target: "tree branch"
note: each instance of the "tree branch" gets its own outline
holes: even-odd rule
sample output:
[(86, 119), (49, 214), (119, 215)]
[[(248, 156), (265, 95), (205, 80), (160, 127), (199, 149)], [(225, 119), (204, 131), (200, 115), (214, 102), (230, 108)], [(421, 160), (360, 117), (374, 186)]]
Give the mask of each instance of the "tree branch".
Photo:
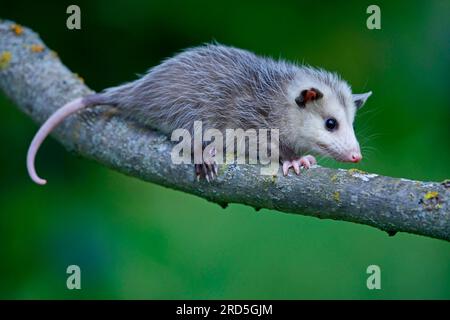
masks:
[[(259, 174), (260, 167), (253, 165), (221, 165), (219, 176), (213, 183), (196, 182), (192, 165), (173, 165), (170, 159), (170, 152), (173, 145), (168, 138), (158, 133), (136, 125), (108, 112), (108, 107), (98, 107), (70, 117), (54, 132), (54, 137), (68, 149), (128, 175), (193, 194), (222, 205), (229, 203), (242, 203), (258, 208), (265, 208), (311, 216), (354, 222), (372, 226), (393, 234), (398, 231), (413, 233), (450, 241), (450, 183), (424, 182), (386, 177), (354, 170), (337, 170), (320, 167), (311, 168), (299, 176), (263, 176)], [(36, 33), (26, 28), (22, 28), (9, 21), (1, 21), (0, 26), (0, 87), (8, 97), (12, 99), (20, 109), (40, 124), (66, 102), (91, 92), (79, 77), (65, 67), (54, 52), (48, 49)]]

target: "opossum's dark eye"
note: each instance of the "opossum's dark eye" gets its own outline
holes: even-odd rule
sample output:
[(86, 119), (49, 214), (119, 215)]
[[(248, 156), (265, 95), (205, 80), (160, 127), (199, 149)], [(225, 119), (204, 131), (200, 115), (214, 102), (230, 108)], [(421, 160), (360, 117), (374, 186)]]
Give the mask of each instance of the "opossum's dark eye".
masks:
[(327, 118), (325, 122), (325, 126), (327, 130), (332, 131), (336, 129), (337, 129), (338, 124), (336, 119), (334, 118)]

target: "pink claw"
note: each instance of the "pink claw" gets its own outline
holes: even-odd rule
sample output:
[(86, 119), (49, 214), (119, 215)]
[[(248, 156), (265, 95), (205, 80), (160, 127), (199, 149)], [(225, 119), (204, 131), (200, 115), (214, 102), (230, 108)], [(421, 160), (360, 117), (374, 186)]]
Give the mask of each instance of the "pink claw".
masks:
[(288, 171), (291, 166), (291, 162), (289, 161), (284, 161), (283, 164), (282, 168), (284, 176), (285, 174), (285, 177), (288, 173)]
[(309, 161), (311, 165), (312, 166), (316, 164), (317, 164), (317, 162), (314, 156), (310, 155), (306, 155), (305, 158), (307, 158)]
[(308, 169), (310, 166), (310, 161), (307, 159), (303, 157), (303, 158), (300, 159), (300, 162), (302, 166), (306, 169)]
[(295, 161), (292, 161), (292, 165), (296, 174), (298, 175), (300, 174), (300, 170), (301, 162), (297, 160), (293, 160)]
[(300, 174), (300, 167), (302, 167), (305, 169), (309, 169), (309, 168), (317, 163), (316, 159), (311, 155), (307, 155), (297, 159), (284, 161), (282, 167), (283, 174), (286, 176), (288, 174), (289, 168), (293, 168), (295, 173), (298, 175)]

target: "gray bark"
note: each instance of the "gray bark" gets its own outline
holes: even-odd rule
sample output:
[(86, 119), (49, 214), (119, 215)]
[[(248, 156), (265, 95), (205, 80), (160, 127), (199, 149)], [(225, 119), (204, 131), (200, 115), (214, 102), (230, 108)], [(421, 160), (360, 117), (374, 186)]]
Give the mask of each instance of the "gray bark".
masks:
[[(258, 208), (266, 208), (285, 212), (353, 222), (372, 226), (393, 234), (398, 231), (407, 232), (450, 241), (450, 182), (425, 182), (387, 177), (354, 170), (336, 170), (316, 166), (298, 176), (264, 176), (259, 174), (260, 167), (256, 165), (221, 165), (217, 179), (210, 184), (205, 181), (197, 182), (194, 175), (193, 165), (173, 165), (169, 154), (174, 144), (165, 136), (122, 119), (110, 112), (111, 108), (105, 106), (95, 108), (70, 117), (54, 132), (54, 137), (69, 150), (128, 175), (147, 181), (193, 194), (222, 205), (230, 203), (241, 203)], [(0, 89), (25, 113), (38, 123), (45, 121), (50, 114), (70, 100), (91, 93), (79, 77), (63, 65), (55, 53), (48, 49), (36, 33), (26, 28), (14, 28), (11, 21), (0, 21)]]

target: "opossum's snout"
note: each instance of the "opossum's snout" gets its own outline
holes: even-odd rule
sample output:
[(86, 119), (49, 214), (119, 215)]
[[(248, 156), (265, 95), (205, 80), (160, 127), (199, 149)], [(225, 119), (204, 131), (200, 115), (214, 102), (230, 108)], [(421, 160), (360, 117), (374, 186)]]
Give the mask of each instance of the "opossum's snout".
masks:
[(329, 156), (340, 162), (349, 162), (356, 163), (362, 160), (362, 156), (359, 144), (351, 123), (341, 116), (338, 121), (334, 118), (328, 119), (325, 123), (327, 130), (323, 130), (314, 138), (319, 152), (324, 155)]
[(360, 150), (359, 147), (358, 148), (347, 153), (346, 154), (343, 158), (343, 161), (346, 162), (350, 162), (357, 163), (362, 160), (362, 155)]
[(331, 144), (331, 154), (337, 161), (357, 163), (361, 161), (363, 157), (362, 156), (359, 144), (353, 130), (350, 126), (343, 135), (338, 136), (336, 140)]
[(370, 92), (366, 94), (347, 96), (346, 102), (342, 103), (338, 97), (331, 96), (326, 103), (322, 103), (322, 111), (310, 116), (309, 120), (314, 128), (315, 135), (310, 134), (311, 140), (315, 142), (316, 150), (323, 155), (329, 156), (338, 161), (357, 163), (361, 161), (363, 157), (361, 153), (360, 147), (354, 131), (353, 124), (356, 112), (364, 103), (371, 94)]
[(329, 144), (318, 143), (319, 150), (316, 150), (320, 153), (327, 156), (330, 156), (336, 160), (336, 161), (357, 163), (361, 161), (363, 157), (360, 150), (359, 144), (356, 141), (356, 144), (353, 144), (353, 147), (348, 147), (341, 143), (337, 141)]

